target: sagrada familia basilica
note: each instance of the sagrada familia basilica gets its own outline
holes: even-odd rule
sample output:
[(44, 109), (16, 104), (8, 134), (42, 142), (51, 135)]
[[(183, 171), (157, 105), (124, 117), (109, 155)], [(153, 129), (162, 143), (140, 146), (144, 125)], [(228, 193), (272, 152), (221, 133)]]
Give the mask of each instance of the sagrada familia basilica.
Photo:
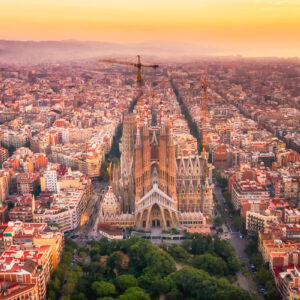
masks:
[(147, 107), (138, 103), (138, 109), (133, 113), (129, 113), (124, 116), (122, 141), (120, 145), (121, 155), (120, 163), (113, 166), (113, 180), (102, 202), (99, 222), (124, 227), (129, 226), (137, 229), (148, 230), (152, 228), (160, 228), (164, 230), (171, 228), (196, 227), (201, 226), (213, 213), (213, 199), (212, 166), (207, 160), (207, 154), (204, 150), (201, 155), (183, 156), (176, 154), (176, 147), (174, 139), (172, 115), (164, 116), (164, 107), (162, 103), (156, 108), (149, 112)]

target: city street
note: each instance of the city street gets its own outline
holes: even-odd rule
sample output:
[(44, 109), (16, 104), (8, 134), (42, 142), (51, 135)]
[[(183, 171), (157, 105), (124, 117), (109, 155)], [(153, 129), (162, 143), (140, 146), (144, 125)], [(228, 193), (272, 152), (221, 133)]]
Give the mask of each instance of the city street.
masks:
[[(221, 208), (224, 213), (225, 223), (229, 237), (228, 239), (227, 239), (234, 248), (236, 253), (240, 259), (245, 265), (245, 266), (251, 275), (246, 278), (239, 278), (244, 284), (247, 279), (247, 286), (242, 287), (250, 291), (255, 292), (259, 291), (258, 286), (259, 282), (256, 276), (251, 271), (250, 264), (250, 260), (244, 250), (246, 246), (250, 239), (240, 237), (240, 233), (235, 231), (232, 223), (232, 219), (229, 212), (226, 212), (225, 200), (222, 193), (222, 189), (216, 184), (213, 191), (216, 198)], [(252, 287), (257, 286), (257, 291), (253, 291)], [(239, 274), (240, 277), (245, 277), (241, 274)]]
[(90, 199), (87, 205), (87, 207), (82, 217), (82, 223), (75, 231), (72, 235), (74, 237), (73, 239), (77, 244), (81, 246), (85, 246), (87, 241), (91, 240), (91, 239), (96, 237), (97, 233), (96, 229), (99, 210), (101, 200), (105, 190), (107, 183), (103, 182), (94, 181), (92, 184), (92, 194)]

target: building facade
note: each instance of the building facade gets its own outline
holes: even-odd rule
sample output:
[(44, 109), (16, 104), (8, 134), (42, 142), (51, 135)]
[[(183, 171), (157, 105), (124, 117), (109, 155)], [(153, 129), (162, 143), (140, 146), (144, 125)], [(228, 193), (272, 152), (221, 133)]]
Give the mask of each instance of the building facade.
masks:
[(121, 147), (121, 157), (120, 164), (113, 167), (113, 190), (119, 202), (121, 213), (131, 213), (135, 219), (135, 227), (139, 229), (161, 228), (166, 229), (180, 226), (180, 214), (184, 212), (197, 212), (201, 214), (200, 221), (205, 216), (210, 216), (213, 210), (212, 179), (212, 166), (207, 161), (206, 155), (197, 155), (176, 157), (176, 148), (173, 130), (173, 123), (171, 115), (167, 119), (164, 115), (164, 108), (162, 104), (159, 109), (153, 110), (150, 117), (147, 106), (143, 108), (139, 105), (139, 110), (136, 114), (129, 114), (124, 117), (124, 128)]

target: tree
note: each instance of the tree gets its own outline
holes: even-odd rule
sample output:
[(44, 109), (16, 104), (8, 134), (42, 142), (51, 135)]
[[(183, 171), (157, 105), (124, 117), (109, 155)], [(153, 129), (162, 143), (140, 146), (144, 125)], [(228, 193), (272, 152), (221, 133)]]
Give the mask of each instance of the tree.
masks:
[(99, 261), (93, 261), (88, 267), (88, 271), (90, 271), (91, 275), (91, 277), (92, 275), (94, 280), (98, 280), (103, 278), (103, 274), (104, 274), (107, 268), (106, 265), (105, 265)]
[[(65, 242), (65, 251), (73, 252), (73, 250), (78, 248), (77, 244), (72, 240), (70, 239), (66, 239)], [(72, 253), (71, 254), (72, 256)]]
[(146, 257), (147, 254), (155, 249), (155, 246), (148, 241), (147, 240), (139, 239), (138, 241), (129, 247), (128, 252), (130, 259), (130, 267), (134, 273), (138, 274), (138, 275), (142, 273), (143, 269), (147, 266)]
[(198, 269), (201, 269), (207, 272), (212, 275), (217, 276), (223, 276), (227, 274), (227, 266), (225, 262), (222, 258), (217, 257), (210, 254), (204, 254), (202, 255), (197, 255), (192, 258), (190, 262), (192, 266)]
[[(203, 300), (201, 299), (212, 300), (250, 300), (251, 298), (248, 292), (241, 289), (230, 284), (227, 280), (223, 279), (217, 279), (209, 275), (205, 272), (201, 270), (198, 270), (192, 267), (185, 267), (180, 270), (175, 272), (174, 272), (168, 276), (170, 280), (175, 284), (170, 286), (170, 290), (166, 293), (167, 299), (177, 299), (172, 297), (175, 295), (180, 295), (181, 299), (196, 299)], [(169, 293), (172, 291), (171, 297), (169, 298)]]
[(16, 151), (16, 147), (12, 145), (11, 144), (8, 148), (9, 156), (10, 156)]
[(236, 256), (235, 251), (231, 244), (225, 240), (221, 240), (219, 237), (215, 237), (214, 242), (214, 249), (215, 253), (225, 261), (227, 265), (229, 275), (235, 275), (240, 269), (240, 264), (238, 259)]
[(105, 296), (110, 296), (115, 294), (116, 292), (115, 286), (111, 283), (104, 281), (94, 281), (91, 286), (92, 290), (95, 294), (95, 295), (100, 297)]
[(100, 251), (99, 247), (92, 247), (90, 251), (89, 250), (89, 255), (91, 256), (92, 260), (95, 255), (100, 255)]
[(256, 274), (257, 277), (262, 284), (265, 285), (268, 281), (272, 280), (272, 276), (268, 270), (266, 269), (267, 268), (261, 267)]
[(71, 296), (71, 300), (87, 300), (87, 296), (86, 298), (85, 294), (81, 293), (76, 293), (72, 295)]
[(53, 279), (49, 281), (48, 286), (48, 290), (52, 290), (56, 293), (58, 293), (60, 290), (61, 283), (58, 277), (54, 277)]
[(241, 231), (243, 228), (244, 224), (244, 220), (240, 215), (236, 214), (235, 214), (233, 218), (233, 224), (236, 229)]
[(107, 261), (107, 264), (111, 269), (112, 270), (116, 269), (118, 273), (121, 269), (125, 269), (128, 267), (127, 258), (125, 254), (121, 251), (114, 251), (109, 257)]
[(116, 281), (116, 285), (121, 292), (123, 292), (127, 289), (131, 287), (137, 286), (137, 279), (132, 275), (125, 275), (125, 274), (117, 277)]
[(148, 253), (146, 256), (147, 267), (144, 270), (145, 273), (149, 273), (156, 274), (163, 276), (165, 276), (175, 271), (176, 270), (175, 263), (174, 259), (167, 253), (157, 248), (156, 249)]
[(258, 238), (257, 236), (255, 237), (248, 243), (247, 244), (245, 248), (245, 251), (250, 258), (252, 254), (257, 253), (258, 253)]
[(266, 282), (265, 287), (267, 294), (267, 299), (278, 300), (282, 299), (281, 296), (278, 291), (275, 285), (273, 280), (270, 280)]
[(10, 201), (8, 203), (7, 201), (8, 209), (8, 210), (12, 210), (10, 209), (14, 208), (14, 204), (15, 206), (14, 202)]
[(192, 247), (192, 241), (189, 239), (187, 239), (183, 241), (181, 245), (183, 249), (184, 248), (187, 252), (191, 253)]
[(138, 287), (131, 287), (126, 290), (124, 294), (118, 297), (117, 300), (150, 300), (150, 296), (142, 289)]
[(115, 136), (113, 138), (112, 145), (109, 153), (109, 157), (112, 159), (116, 157), (119, 158), (120, 158), (120, 151), (119, 146), (120, 140), (122, 136), (123, 126), (123, 124), (119, 124), (117, 127)]
[(49, 291), (48, 289), (47, 293), (48, 291), (47, 300), (56, 300), (57, 299), (55, 291), (51, 290)]
[(224, 198), (226, 202), (231, 202), (231, 193), (229, 191), (225, 191), (222, 193)]
[(263, 264), (263, 260), (260, 254), (258, 253), (254, 253), (251, 255), (251, 259), (250, 259), (252, 263), (253, 264), (257, 267), (262, 266)]
[(169, 246), (167, 250), (170, 255), (177, 261), (183, 262), (187, 260), (188, 259), (190, 255), (189, 254), (184, 248), (177, 244), (173, 244)]
[(107, 161), (102, 161), (100, 169), (100, 173), (99, 180), (102, 181), (108, 181), (109, 177), (108, 169), (109, 165), (109, 162)]
[(217, 216), (214, 220), (214, 226), (218, 227), (221, 226), (223, 226), (221, 225), (225, 222), (224, 221), (223, 217), (219, 216)]

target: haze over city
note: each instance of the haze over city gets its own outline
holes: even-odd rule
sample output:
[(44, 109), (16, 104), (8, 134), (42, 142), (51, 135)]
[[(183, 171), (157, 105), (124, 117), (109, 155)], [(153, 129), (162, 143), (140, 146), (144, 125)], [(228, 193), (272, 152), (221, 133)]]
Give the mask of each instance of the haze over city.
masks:
[(298, 0), (216, 0), (206, 1), (200, 0), (172, 1), (168, 0), (162, 1), (157, 0), (147, 1), (127, 0), (98, 1), (70, 0), (16, 0), (6, 1), (2, 0), (0, 14), (0, 39), (11, 40), (53, 41), (64, 40), (95, 41), (123, 44), (126, 53), (126, 45), (145, 43), (149, 47), (154, 46), (157, 52), (163, 47), (173, 50), (177, 48), (180, 55), (184, 52), (188, 55), (225, 55), (299, 57), (300, 49), (300, 4)]

